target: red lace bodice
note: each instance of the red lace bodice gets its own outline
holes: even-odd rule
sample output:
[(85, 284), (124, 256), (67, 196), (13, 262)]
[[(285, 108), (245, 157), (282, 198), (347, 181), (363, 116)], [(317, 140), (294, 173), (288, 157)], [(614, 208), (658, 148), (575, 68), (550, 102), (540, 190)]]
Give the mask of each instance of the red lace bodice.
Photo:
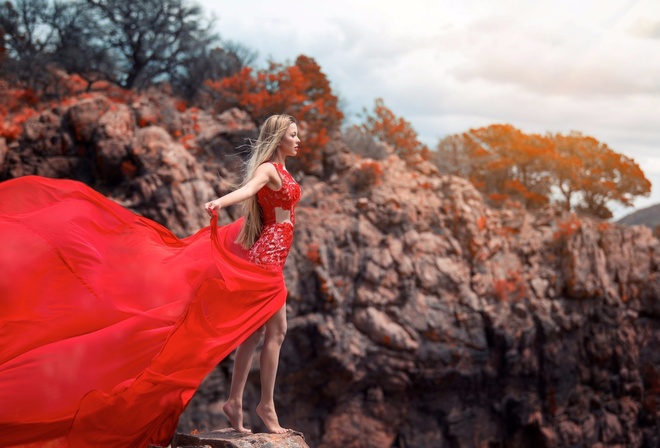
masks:
[(275, 209), (279, 208), (290, 211), (291, 221), (295, 226), (295, 220), (294, 207), (301, 197), (301, 191), (300, 187), (290, 174), (281, 164), (271, 162), (275, 167), (280, 175), (283, 184), (279, 190), (274, 190), (266, 186), (262, 187), (257, 194), (257, 200), (262, 209), (264, 226), (276, 223), (276, 214)]
[[(281, 164), (273, 163), (282, 179), (282, 186), (278, 191), (265, 186), (257, 192), (257, 200), (262, 210), (263, 226), (259, 237), (248, 253), (248, 258), (254, 263), (278, 270), (283, 269), (287, 257), (293, 240), (293, 227), (295, 223), (295, 215), (294, 208), (301, 196), (301, 190), (299, 185)], [(290, 221), (276, 222), (276, 207), (290, 212)]]

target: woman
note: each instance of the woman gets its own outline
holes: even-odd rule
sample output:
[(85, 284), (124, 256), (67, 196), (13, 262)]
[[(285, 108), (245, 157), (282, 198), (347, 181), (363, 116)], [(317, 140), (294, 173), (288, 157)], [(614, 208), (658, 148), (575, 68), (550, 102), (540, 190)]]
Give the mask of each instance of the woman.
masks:
[[(142, 447), (149, 444), (168, 445), (180, 415), (204, 377), (238, 345), (231, 394), (224, 408), (234, 428), (243, 431), (241, 398), (252, 354), (263, 326), (266, 334), (261, 358), (262, 398), (257, 410), (270, 432), (282, 432), (273, 405), (273, 389), (280, 347), (286, 327), (284, 306), (287, 293), (281, 271), (291, 244), (294, 219), (293, 208), (300, 196), (300, 189), (283, 167), (287, 157), (295, 155), (300, 144), (294, 119), (283, 114), (266, 119), (248, 165), (246, 180), (238, 190), (204, 205), (212, 217), (210, 226), (182, 240), (158, 224), (133, 213), (78, 182), (29, 176), (0, 183), (0, 396), (0, 446), (99, 447)], [(217, 227), (217, 211), (237, 202), (245, 203), (246, 215), (229, 226)]]
[[(248, 164), (244, 183), (241, 188), (216, 200), (205, 204), (205, 208), (211, 216), (221, 209), (240, 202), (244, 204), (244, 223), (237, 241), (248, 250), (248, 258), (256, 263), (282, 270), (292, 241), (295, 218), (293, 206), (300, 196), (300, 188), (284, 168), (286, 158), (297, 154), (300, 141), (296, 121), (290, 116), (271, 116), (264, 124), (258, 143)], [(281, 433), (287, 431), (279, 425), (274, 406), (273, 395), (280, 350), (286, 331), (286, 309), (283, 305), (265, 325), (265, 337), (260, 359), (261, 377), (261, 399), (256, 411), (270, 432)], [(253, 354), (261, 336), (261, 332), (257, 332), (237, 348), (229, 399), (223, 408), (234, 429), (240, 432), (249, 432), (243, 427), (242, 397)]]

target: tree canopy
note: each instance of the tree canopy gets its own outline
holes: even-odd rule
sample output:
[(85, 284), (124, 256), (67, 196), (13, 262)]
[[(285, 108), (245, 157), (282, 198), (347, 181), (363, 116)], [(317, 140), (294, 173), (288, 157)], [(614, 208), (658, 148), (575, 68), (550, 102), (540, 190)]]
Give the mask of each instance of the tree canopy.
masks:
[(208, 19), (200, 7), (185, 0), (74, 0), (70, 1), (28, 0), (12, 0), (0, 4), (0, 30), (2, 49), (2, 73), (4, 77), (31, 89), (43, 91), (53, 82), (50, 75), (55, 68), (83, 77), (90, 85), (99, 80), (109, 81), (126, 89), (143, 88), (159, 81), (169, 81), (184, 96), (193, 97), (206, 79), (217, 79), (238, 72), (251, 57), (241, 46), (222, 44), (218, 36), (212, 30), (214, 19)]
[(319, 149), (329, 142), (331, 132), (339, 129), (344, 116), (339, 108), (337, 96), (333, 93), (328, 79), (314, 59), (301, 54), (292, 65), (287, 65), (271, 62), (267, 69), (257, 70), (247, 67), (234, 75), (218, 81), (207, 81), (206, 86), (217, 95), (218, 108), (223, 109), (233, 105), (248, 111), (257, 122), (261, 122), (270, 114), (289, 113), (297, 118), (303, 128), (300, 159), (304, 169), (310, 168), (320, 157)]
[(419, 141), (418, 135), (410, 123), (403, 118), (397, 116), (386, 106), (382, 98), (377, 98), (372, 112), (367, 111), (365, 107), (363, 111), (365, 120), (361, 127), (362, 130), (372, 135), (382, 142), (389, 144), (400, 157), (407, 161), (411, 161), (416, 156), (420, 156), (424, 158), (428, 158), (430, 153), (427, 147)]
[(575, 132), (564, 135), (559, 133), (543, 135), (535, 134), (526, 134), (510, 125), (497, 124), (450, 136), (440, 141), (434, 157), (437, 165), (443, 172), (468, 177), (492, 202), (499, 203), (508, 200), (516, 200), (531, 210), (555, 201), (567, 210), (573, 210), (601, 218), (609, 218), (613, 215), (608, 204), (612, 202), (630, 206), (635, 197), (649, 195), (651, 184), (635, 161), (614, 151), (605, 144), (592, 137)]

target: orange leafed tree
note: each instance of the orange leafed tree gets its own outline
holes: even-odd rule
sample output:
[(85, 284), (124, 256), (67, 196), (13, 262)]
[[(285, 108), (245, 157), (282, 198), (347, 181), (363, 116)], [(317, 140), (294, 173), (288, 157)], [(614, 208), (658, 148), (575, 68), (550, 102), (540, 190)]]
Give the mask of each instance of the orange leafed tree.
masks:
[(519, 201), (528, 208), (536, 208), (548, 203), (550, 194), (550, 183), (549, 174), (544, 163), (550, 150), (548, 139), (538, 135), (527, 135), (509, 125), (492, 125), (488, 127), (472, 130), (464, 136), (470, 143), (473, 160), (471, 177), (487, 192), (494, 193), (498, 199), (513, 199)]
[(557, 202), (567, 211), (571, 210), (573, 202), (578, 198), (582, 190), (581, 176), (584, 169), (583, 161), (587, 155), (583, 149), (578, 137), (570, 136), (565, 136), (561, 134), (555, 134), (550, 136), (553, 147), (550, 156), (547, 161), (550, 171), (554, 173), (554, 184), (556, 185), (560, 198)]
[(389, 144), (400, 157), (407, 161), (413, 160), (416, 156), (420, 156), (425, 159), (429, 159), (430, 153), (429, 149), (424, 144), (419, 141), (418, 135), (410, 123), (401, 117), (397, 117), (389, 108), (385, 106), (383, 99), (379, 98), (375, 100), (374, 110), (371, 114), (364, 110), (365, 116), (365, 121), (361, 126), (364, 131), (371, 134), (381, 141)]
[(631, 206), (635, 197), (648, 195), (651, 190), (651, 184), (637, 163), (632, 159), (614, 151), (605, 144), (592, 137), (573, 132), (566, 136), (558, 134), (552, 136), (555, 143), (557, 158), (565, 162), (554, 166), (553, 173), (564, 182), (562, 192), (577, 189), (581, 196), (581, 202), (575, 205), (575, 209), (595, 216), (609, 218), (613, 215), (607, 205), (611, 201), (620, 203), (625, 206)]
[(493, 125), (446, 138), (439, 143), (435, 158), (436, 164), (445, 172), (467, 177), (486, 195), (496, 203), (514, 199), (529, 208), (540, 207), (553, 199), (567, 210), (574, 210), (601, 218), (609, 218), (613, 215), (607, 204), (615, 201), (629, 207), (636, 196), (649, 195), (651, 185), (635, 161), (614, 151), (597, 139), (574, 132), (567, 135), (558, 134), (526, 134), (510, 125)]
[(218, 107), (237, 106), (247, 111), (259, 123), (271, 114), (288, 113), (297, 118), (301, 127), (302, 144), (300, 158), (304, 169), (312, 165), (320, 156), (318, 149), (327, 144), (330, 138), (330, 133), (338, 129), (343, 119), (343, 113), (339, 110), (337, 97), (333, 93), (328, 79), (314, 59), (301, 55), (296, 60), (294, 64), (289, 66), (272, 62), (267, 69), (256, 71), (248, 67), (243, 68), (238, 74), (218, 81), (207, 81), (206, 85), (213, 92), (220, 93)]

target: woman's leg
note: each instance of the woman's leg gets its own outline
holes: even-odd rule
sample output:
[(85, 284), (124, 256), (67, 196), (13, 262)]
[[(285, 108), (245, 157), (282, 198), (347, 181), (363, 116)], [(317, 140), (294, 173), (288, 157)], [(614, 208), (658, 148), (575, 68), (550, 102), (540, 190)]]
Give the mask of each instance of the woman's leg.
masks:
[(264, 328), (262, 327), (253, 334), (236, 349), (233, 373), (228, 401), (223, 405), (223, 410), (227, 416), (233, 428), (239, 432), (250, 432), (250, 430), (243, 427), (243, 394), (255, 350), (261, 337), (264, 333)]
[(265, 336), (260, 358), (261, 390), (261, 399), (257, 409), (257, 413), (264, 423), (269, 431), (273, 433), (283, 433), (288, 431), (280, 426), (275, 409), (273, 394), (281, 347), (287, 330), (286, 313), (286, 304), (279, 310), (267, 322)]

